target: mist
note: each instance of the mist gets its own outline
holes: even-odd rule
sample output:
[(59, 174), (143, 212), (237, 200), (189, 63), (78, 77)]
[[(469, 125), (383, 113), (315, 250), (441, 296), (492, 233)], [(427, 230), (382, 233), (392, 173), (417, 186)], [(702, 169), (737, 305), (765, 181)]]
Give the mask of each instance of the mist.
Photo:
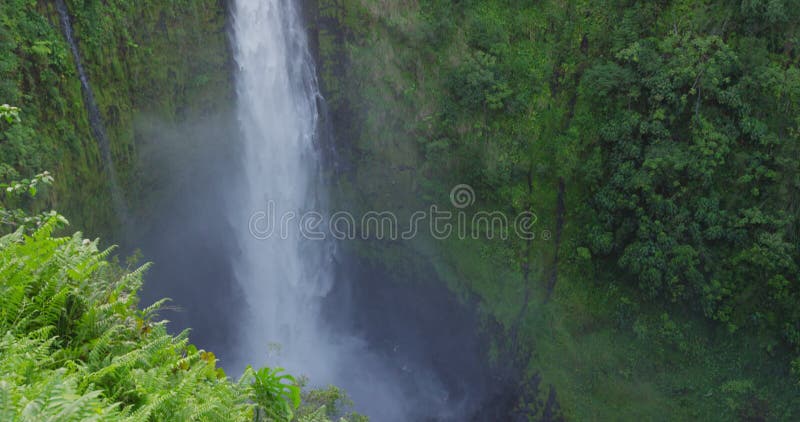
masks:
[(289, 351), (265, 331), (263, 347), (247, 348), (242, 336), (256, 336), (253, 324), (244, 324), (245, 293), (237, 281), (236, 265), (240, 263), (241, 247), (232, 234), (235, 229), (228, 215), (236, 185), (243, 176), (236, 165), (240, 153), (237, 123), (232, 113), (187, 122), (177, 127), (159, 121), (158, 115), (141, 118), (137, 125), (142, 140), (140, 153), (147, 177), (140, 182), (147, 188), (143, 202), (150, 204), (147, 215), (139, 211), (128, 244), (140, 246), (144, 260), (155, 262), (147, 275), (141, 303), (145, 306), (165, 296), (173, 299), (161, 313), (174, 333), (191, 328), (190, 340), (198, 346), (214, 352), (230, 376), (237, 378), (245, 365), (285, 366), (293, 375), (309, 377), (310, 387), (334, 384), (346, 390), (358, 411), (371, 416), (374, 421), (413, 420), (467, 420), (482, 408), (493, 406), (492, 401), (509, 381), (488, 366), (486, 356), (487, 341), (480, 333), (480, 320), (469, 304), (463, 304), (436, 279), (403, 279), (350, 253), (345, 245), (334, 249), (329, 268), (332, 286), (317, 302), (315, 314), (299, 313), (295, 317), (314, 317), (317, 338), (294, 369), (286, 357)]
[[(482, 323), (470, 304), (461, 303), (433, 274), (426, 279), (405, 279), (391, 273), (379, 265), (368, 263), (343, 246), (335, 248), (330, 266), (331, 288), (317, 302), (315, 314), (298, 313), (297, 317), (315, 317), (318, 338), (297, 367), (291, 374), (309, 377), (310, 387), (334, 384), (345, 389), (355, 404), (355, 410), (371, 416), (373, 421), (414, 420), (489, 420), (473, 417), (482, 409), (501, 406), (495, 402), (512, 380), (505, 372), (491, 368), (487, 359), (488, 338), (481, 334)], [(247, 348), (241, 336), (255, 335), (253, 325), (244, 323), (245, 293), (237, 281), (236, 268), (242, 249), (232, 234), (235, 229), (227, 214), (240, 174), (235, 164), (239, 153), (236, 123), (232, 115), (222, 115), (171, 127), (151, 116), (138, 122), (144, 140), (141, 153), (151, 177), (141, 182), (150, 188), (145, 199), (151, 212), (138, 215), (130, 244), (140, 246), (145, 260), (155, 263), (147, 275), (141, 303), (145, 306), (165, 296), (173, 299), (161, 313), (174, 333), (190, 328), (190, 340), (202, 348), (213, 351), (231, 377), (238, 377), (245, 364), (291, 367), (285, 358), (289, 351), (277, 342), (269, 343), (270, 333), (263, 333), (263, 347)], [(419, 273), (430, 272), (421, 261)]]
[(373, 421), (444, 420), (485, 420), (477, 414), (492, 405), (511, 381), (487, 363), (487, 340), (480, 333), (481, 324), (470, 304), (460, 303), (434, 276), (418, 280), (399, 279), (378, 265), (366, 263), (334, 242), (303, 240), (297, 232), (262, 240), (252, 234), (252, 215), (274, 200), (281, 214), (312, 210), (325, 213), (331, 183), (323, 179), (325, 143), (330, 136), (321, 125), (324, 98), (320, 95), (300, 16), (293, 2), (282, 0), (237, 0), (233, 6), (231, 40), (235, 58), (236, 99), (227, 112), (174, 126), (163, 122), (158, 116), (143, 116), (136, 124), (143, 179), (139, 183), (147, 209), (136, 212), (127, 243), (141, 245), (144, 259), (156, 263), (146, 278), (143, 306), (165, 296), (173, 300), (162, 313), (175, 333), (191, 326), (191, 342), (214, 352), (230, 377), (238, 377), (247, 365), (281, 367), (293, 375), (307, 377), (311, 388), (332, 384), (344, 388), (355, 404), (355, 410), (370, 416)]

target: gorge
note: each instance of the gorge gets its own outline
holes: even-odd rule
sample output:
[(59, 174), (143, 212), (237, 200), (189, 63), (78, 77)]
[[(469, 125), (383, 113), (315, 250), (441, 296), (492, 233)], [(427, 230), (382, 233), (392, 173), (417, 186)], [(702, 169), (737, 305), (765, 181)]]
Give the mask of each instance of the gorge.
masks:
[(0, 420), (196, 420), (349, 421), (774, 420), (797, 420), (800, 413), (800, 65), (800, 9), (790, 0), (611, 2), (447, 0), (6, 0), (0, 3), (0, 217)]

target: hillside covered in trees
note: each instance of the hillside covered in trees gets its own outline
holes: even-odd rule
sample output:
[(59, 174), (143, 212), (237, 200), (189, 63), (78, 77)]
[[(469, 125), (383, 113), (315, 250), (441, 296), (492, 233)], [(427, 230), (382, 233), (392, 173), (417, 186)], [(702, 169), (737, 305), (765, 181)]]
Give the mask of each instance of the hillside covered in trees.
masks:
[[(475, 236), (439, 238), (424, 234), (409, 240), (365, 238), (336, 246), (365, 266), (380, 268), (394, 280), (442, 285), (477, 315), (486, 367), (494, 368), (506, 387), (488, 398), (473, 420), (792, 420), (800, 417), (800, 4), (793, 0), (690, 1), (308, 0), (300, 6), (322, 94), (325, 162), (322, 174), (331, 209), (362, 215), (372, 210), (389, 210), (406, 222), (415, 211), (450, 202), (454, 186), (469, 186), (475, 202), (451, 211), (533, 215), (533, 238), (495, 236), (489, 226)], [(240, 379), (220, 370), (215, 354), (190, 345), (190, 332), (175, 333), (156, 315), (162, 303), (140, 303), (138, 295), (149, 268), (126, 261), (106, 245), (138, 239), (135, 234), (153, 229), (161, 205), (181, 191), (204, 188), (206, 168), (225, 164), (218, 151), (239, 151), (229, 138), (210, 135), (236, 126), (236, 62), (231, 45), (231, 1), (65, 1), (104, 126), (130, 218), (116, 214), (105, 159), (96, 139), (77, 69), (53, 2), (10, 0), (0, 4), (0, 110), (0, 180), (4, 181), (0, 258), (0, 419), (5, 420), (245, 420), (361, 420), (349, 412), (345, 391), (304, 388), (303, 373), (287, 375), (279, 369), (248, 369)], [(191, 139), (176, 142), (174, 132), (193, 127)]]
[(548, 399), (546, 385), (552, 385), (567, 419), (586, 420), (645, 419), (794, 419), (798, 413), (800, 254), (798, 195), (800, 191), (798, 4), (792, 1), (689, 2), (581, 1), (453, 1), (385, 2), (320, 0), (315, 19), (321, 77), (334, 113), (338, 138), (350, 164), (343, 173), (345, 201), (392, 209), (407, 209), (445, 199), (453, 186), (463, 182), (475, 188), (476, 210), (500, 210), (511, 216), (527, 210), (537, 213), (537, 238), (529, 242), (498, 239), (421, 241), (413, 246), (383, 242), (364, 252), (404, 273), (410, 260), (423, 255), (454, 290), (476, 296), (481, 310), (503, 328), (496, 338), (498, 350), (510, 353), (541, 391), (530, 406), (542, 412)]

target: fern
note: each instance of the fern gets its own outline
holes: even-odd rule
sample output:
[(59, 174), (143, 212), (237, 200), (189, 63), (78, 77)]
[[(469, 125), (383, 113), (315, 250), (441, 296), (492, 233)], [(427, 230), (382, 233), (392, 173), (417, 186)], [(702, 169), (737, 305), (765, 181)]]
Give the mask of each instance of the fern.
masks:
[(118, 421), (186, 420), (253, 420), (255, 414), (273, 421), (301, 420), (307, 422), (325, 421), (325, 406), (298, 413), (300, 386), (280, 369), (248, 369), (237, 382), (230, 381), (216, 365), (216, 357), (189, 344), (188, 330), (173, 336), (168, 333), (165, 321), (157, 321), (157, 313), (167, 300), (163, 299), (139, 310), (137, 293), (149, 263), (127, 273), (108, 259), (113, 249), (98, 250), (96, 241), (85, 241), (79, 233), (69, 237), (53, 237), (54, 230), (62, 223), (57, 217), (51, 217), (27, 235), (22, 228), (0, 238), (0, 378), (0, 421), (49, 421), (107, 420)]

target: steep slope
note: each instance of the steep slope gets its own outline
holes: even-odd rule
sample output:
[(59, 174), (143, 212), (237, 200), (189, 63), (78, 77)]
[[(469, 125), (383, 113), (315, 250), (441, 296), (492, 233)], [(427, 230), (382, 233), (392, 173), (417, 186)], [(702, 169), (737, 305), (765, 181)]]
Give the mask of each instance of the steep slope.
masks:
[[(231, 80), (230, 53), (225, 32), (226, 14), (224, 3), (213, 1), (194, 2), (150, 1), (134, 4), (125, 1), (101, 2), (66, 1), (76, 39), (110, 143), (110, 152), (118, 172), (123, 193), (134, 214), (140, 214), (160, 195), (166, 195), (163, 180), (174, 180), (172, 187), (180, 185), (179, 174), (169, 174), (159, 155), (176, 156), (169, 149), (179, 149), (188, 155), (183, 165), (172, 163), (171, 170), (189, 166), (192, 151), (203, 150), (197, 145), (176, 145), (164, 132), (188, 121), (196, 122), (216, 118), (231, 107), (233, 91)], [(49, 168), (56, 176), (57, 185), (49, 199), (73, 221), (92, 233), (120, 232), (112, 207), (109, 182), (104, 175), (100, 151), (91, 129), (74, 61), (64, 38), (54, 4), (50, 2), (7, 1), (0, 5), (2, 52), (0, 98), (2, 102), (17, 105), (22, 109), (22, 123), (4, 135), (2, 162), (14, 165), (3, 169), (4, 176), (28, 175)]]
[[(546, 419), (553, 416), (551, 403), (556, 397), (567, 418), (583, 419), (787, 417), (797, 414), (797, 288), (798, 237), (797, 212), (798, 178), (797, 153), (797, 13), (791, 2), (693, 3), (680, 1), (637, 4), (618, 2), (400, 1), (320, 0), (309, 6), (316, 22), (322, 83), (333, 110), (339, 153), (340, 207), (359, 215), (368, 210), (392, 210), (404, 221), (416, 210), (427, 210), (433, 204), (452, 212), (500, 211), (510, 218), (529, 211), (535, 214), (534, 239), (500, 238), (483, 229), (477, 239), (416, 237), (415, 241), (371, 241), (351, 243), (352, 248), (402, 274), (427, 260), (452, 289), (477, 299), (495, 339), (498, 360), (516, 360), (523, 384), (540, 388), (518, 404), (523, 411)], [(449, 194), (459, 184), (469, 185), (475, 195), (467, 208), (451, 207)]]

